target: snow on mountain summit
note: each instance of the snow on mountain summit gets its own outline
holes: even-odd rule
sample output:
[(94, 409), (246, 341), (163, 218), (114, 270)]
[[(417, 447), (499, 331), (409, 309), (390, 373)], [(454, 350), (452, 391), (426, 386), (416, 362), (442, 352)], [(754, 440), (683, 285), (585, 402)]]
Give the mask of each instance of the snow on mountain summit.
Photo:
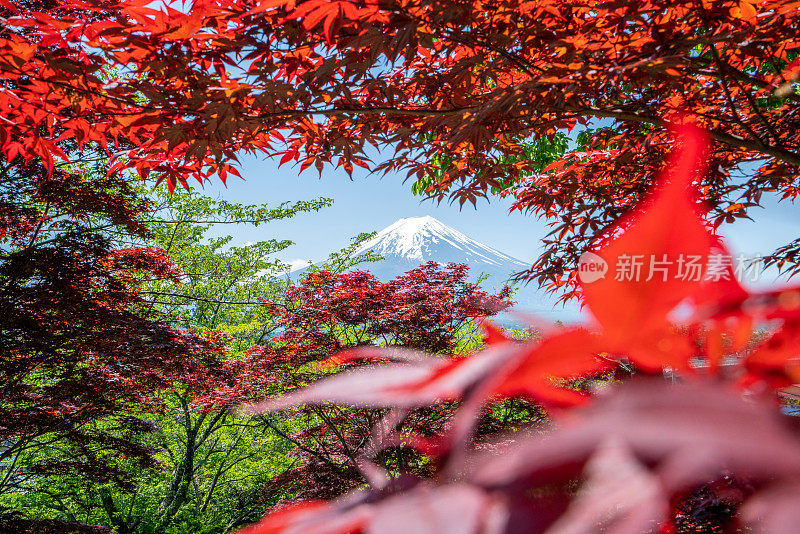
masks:
[(375, 237), (365, 243), (359, 248), (358, 253), (371, 251), (383, 256), (385, 260), (394, 263), (398, 262), (415, 266), (428, 261), (467, 263), (473, 270), (485, 268), (506, 270), (506, 276), (513, 272), (525, 269), (528, 265), (523, 262), (480, 243), (430, 216), (403, 218), (377, 233)]

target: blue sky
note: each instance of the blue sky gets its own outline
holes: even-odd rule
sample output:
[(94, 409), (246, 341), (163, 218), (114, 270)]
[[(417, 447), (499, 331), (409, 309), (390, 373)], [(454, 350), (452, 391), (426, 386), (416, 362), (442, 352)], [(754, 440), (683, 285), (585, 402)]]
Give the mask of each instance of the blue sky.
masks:
[[(458, 205), (440, 204), (412, 196), (409, 183), (403, 184), (401, 176), (355, 174), (351, 181), (343, 171), (325, 169), (321, 180), (317, 172), (309, 170), (298, 176), (296, 167), (286, 166), (278, 168), (277, 161), (246, 157), (241, 168), (244, 181), (232, 176), (226, 188), (218, 180), (206, 186), (205, 193), (235, 202), (278, 204), (284, 201), (308, 200), (319, 197), (334, 198), (334, 205), (319, 212), (299, 215), (289, 220), (276, 222), (257, 228), (242, 225), (233, 230), (236, 244), (270, 238), (289, 239), (296, 243), (277, 257), (286, 262), (298, 260), (319, 260), (347, 245), (352, 237), (362, 232), (377, 231), (404, 217), (430, 215), (484, 244), (528, 262), (537, 256), (547, 229), (543, 222), (517, 212), (509, 214), (510, 201), (495, 198), (479, 202), (477, 209), (467, 204), (461, 210)], [(765, 208), (752, 211), (753, 221), (746, 220), (724, 227), (722, 232), (734, 254), (752, 255), (765, 253), (800, 236), (800, 205), (765, 197)], [(771, 275), (763, 278), (762, 283), (769, 283), (775, 278)], [(232, 231), (227, 225), (224, 231)]]
[(289, 220), (274, 222), (260, 228), (240, 227), (236, 229), (235, 241), (240, 243), (272, 237), (292, 240), (297, 243), (279, 256), (281, 260), (307, 259), (318, 260), (347, 245), (352, 237), (362, 232), (378, 231), (403, 217), (430, 215), (463, 232), (472, 238), (525, 261), (532, 261), (537, 255), (540, 239), (547, 233), (544, 224), (528, 216), (508, 213), (511, 202), (499, 199), (479, 202), (477, 210), (468, 204), (462, 209), (455, 205), (424, 200), (411, 194), (410, 182), (403, 184), (401, 176), (389, 175), (384, 177), (356, 172), (352, 181), (340, 170), (325, 170), (321, 180), (316, 171), (309, 170), (298, 176), (296, 168), (289, 166), (277, 167), (277, 161), (249, 158), (243, 160), (241, 171), (244, 181), (231, 177), (227, 188), (217, 181), (205, 187), (205, 193), (232, 201), (247, 203), (263, 202), (273, 205), (286, 201), (308, 200), (320, 197), (334, 198), (334, 205), (319, 212), (299, 215)]

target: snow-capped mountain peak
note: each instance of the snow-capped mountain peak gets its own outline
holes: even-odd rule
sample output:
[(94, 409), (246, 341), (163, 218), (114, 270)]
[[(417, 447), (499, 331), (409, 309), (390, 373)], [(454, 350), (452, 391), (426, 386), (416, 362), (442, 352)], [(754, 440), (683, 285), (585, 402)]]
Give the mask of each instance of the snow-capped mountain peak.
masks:
[(431, 216), (423, 216), (400, 219), (379, 232), (374, 238), (366, 242), (359, 248), (358, 253), (371, 251), (384, 256), (385, 260), (414, 264), (420, 264), (428, 261), (468, 263), (474, 268), (489, 267), (508, 269), (508, 273), (524, 269), (528, 266), (523, 262), (480, 243), (453, 229)]
[[(440, 264), (463, 263), (469, 267), (468, 277), (472, 282), (482, 278), (482, 288), (493, 292), (499, 290), (513, 274), (528, 269), (529, 264), (476, 241), (430, 216), (402, 218), (377, 233), (375, 237), (362, 244), (357, 253), (373, 252), (382, 256), (384, 260), (357, 265), (356, 269), (369, 271), (380, 280), (388, 281), (430, 260)], [(577, 310), (554, 310), (555, 298), (540, 291), (533, 285), (519, 287), (513, 298), (521, 309), (555, 318), (572, 320), (580, 314)], [(299, 277), (304, 269), (292, 272)]]

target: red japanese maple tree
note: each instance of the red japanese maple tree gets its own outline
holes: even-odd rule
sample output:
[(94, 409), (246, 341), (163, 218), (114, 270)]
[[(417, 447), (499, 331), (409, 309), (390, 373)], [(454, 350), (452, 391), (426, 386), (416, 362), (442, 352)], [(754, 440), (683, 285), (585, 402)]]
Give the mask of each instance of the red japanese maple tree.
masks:
[[(326, 374), (334, 367), (363, 370), (378, 369), (386, 358), (423, 358), (445, 363), (474, 333), (474, 321), (496, 313), (509, 305), (507, 287), (498, 295), (489, 294), (467, 280), (467, 269), (462, 263), (443, 266), (430, 262), (384, 283), (370, 273), (358, 270), (337, 274), (324, 270), (306, 274), (296, 286), (291, 286), (282, 301), (262, 303), (275, 315), (277, 335), (267, 346), (251, 348), (246, 359), (229, 361), (230, 373), (237, 381), (235, 385), (219, 389), (207, 402), (224, 402), (266, 394), (280, 402), (280, 395), (296, 390)], [(296, 466), (271, 481), (264, 491), (266, 500), (275, 501), (283, 497), (302, 498), (333, 498), (366, 482), (360, 467), (361, 457), (368, 454), (373, 427), (385, 414), (384, 410), (343, 408), (326, 404), (290, 410), (281, 417), (266, 417), (266, 424), (293, 444)], [(432, 435), (446, 424), (453, 412), (451, 406), (415, 411), (404, 423), (404, 432), (414, 431)], [(374, 459), (386, 469), (422, 473), (430, 470), (421, 456), (408, 449), (381, 450)], [(484, 427), (487, 432), (501, 426), (507, 428), (525, 418), (534, 418), (539, 412), (522, 404), (502, 421), (486, 420)]]

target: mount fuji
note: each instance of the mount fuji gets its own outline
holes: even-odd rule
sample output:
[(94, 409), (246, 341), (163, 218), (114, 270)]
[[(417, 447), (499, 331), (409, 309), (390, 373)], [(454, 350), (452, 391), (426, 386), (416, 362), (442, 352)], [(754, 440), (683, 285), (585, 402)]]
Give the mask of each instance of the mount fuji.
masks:
[(529, 267), (526, 263), (482, 244), (430, 216), (403, 218), (377, 233), (375, 237), (365, 243), (357, 250), (356, 254), (371, 252), (382, 256), (384, 260), (364, 266), (382, 280), (390, 279), (429, 261), (433, 261), (444, 264), (453, 262), (467, 264), (472, 279), (476, 279), (479, 275), (488, 275), (493, 285), (501, 286), (511, 275)]
[[(402, 218), (380, 231), (371, 239), (361, 245), (356, 254), (372, 252), (384, 257), (381, 261), (359, 265), (358, 269), (368, 270), (382, 281), (387, 281), (429, 261), (445, 264), (450, 262), (466, 264), (469, 268), (469, 279), (474, 282), (480, 277), (486, 279), (481, 282), (482, 289), (494, 292), (498, 291), (514, 273), (527, 269), (529, 264), (485, 245), (448, 226), (431, 216)], [(577, 318), (576, 310), (555, 307), (555, 298), (530, 284), (518, 286), (512, 298), (517, 303), (515, 307), (523, 311), (532, 312), (553, 319), (569, 320)], [(300, 270), (295, 270), (292, 275), (300, 274)]]

